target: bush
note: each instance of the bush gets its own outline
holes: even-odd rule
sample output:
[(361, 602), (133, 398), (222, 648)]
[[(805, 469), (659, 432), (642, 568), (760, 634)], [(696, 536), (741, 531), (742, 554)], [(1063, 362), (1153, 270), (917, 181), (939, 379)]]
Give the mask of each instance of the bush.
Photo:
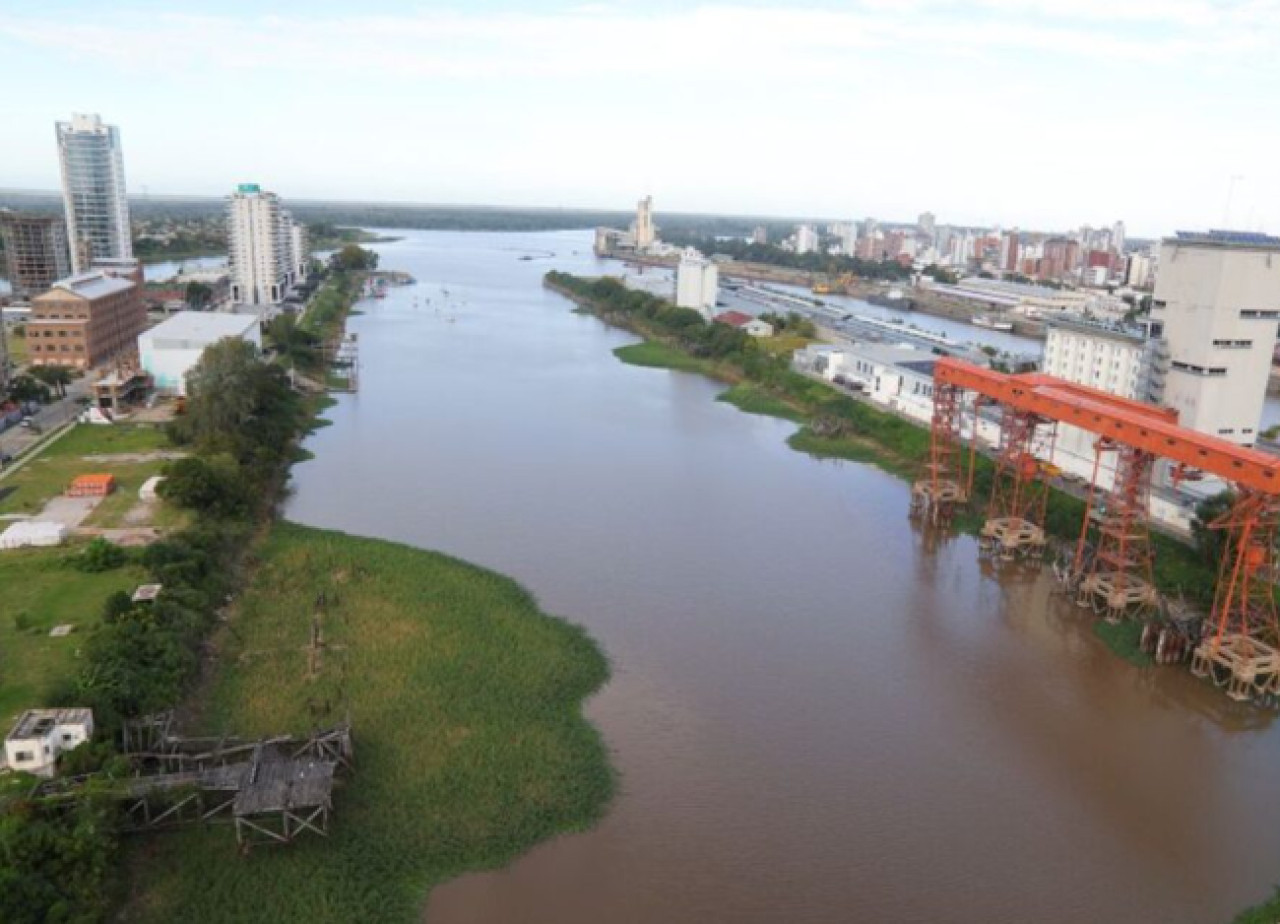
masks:
[(124, 549), (103, 538), (96, 538), (89, 543), (82, 552), (71, 559), (72, 565), (78, 570), (89, 573), (100, 573), (121, 567), (128, 560), (128, 555)]
[(115, 623), (119, 617), (131, 610), (134, 606), (131, 595), (125, 591), (115, 591), (104, 603), (102, 613), (102, 622), (107, 623)]

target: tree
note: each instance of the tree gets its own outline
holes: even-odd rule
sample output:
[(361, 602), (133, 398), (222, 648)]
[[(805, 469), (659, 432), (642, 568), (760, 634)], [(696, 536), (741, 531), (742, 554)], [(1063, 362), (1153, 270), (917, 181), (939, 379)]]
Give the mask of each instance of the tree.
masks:
[(211, 286), (198, 281), (187, 282), (184, 295), (185, 302), (191, 308), (199, 310), (207, 307), (212, 300), (213, 290)]
[(192, 456), (171, 463), (166, 470), (166, 477), (158, 489), (161, 496), (185, 508), (218, 516), (234, 516), (245, 512), (249, 507), (249, 495), (235, 460), (225, 455), (208, 458)]
[(19, 403), (37, 402), (44, 403), (50, 401), (50, 389), (31, 375), (22, 375), (16, 377), (11, 381), (8, 392), (9, 399)]
[(368, 250), (354, 243), (345, 245), (331, 257), (331, 263), (336, 270), (343, 271), (360, 271), (377, 269), (378, 261), (378, 254), (372, 250)]
[(258, 350), (252, 343), (236, 338), (227, 338), (206, 348), (197, 364), (188, 372), (186, 413), (171, 424), (171, 432), (177, 441), (194, 444), (198, 452), (207, 455), (226, 453), (239, 464), (250, 466), (249, 481), (264, 475), (277, 463), (291, 455), (293, 438), (300, 428), (304, 412), (299, 398), (291, 389), (284, 371), (277, 364), (263, 364)]
[(269, 322), (266, 332), (282, 356), (290, 360), (293, 365), (305, 368), (314, 366), (318, 360), (320, 339), (313, 333), (298, 326), (296, 316), (290, 313), (285, 313), (277, 316)]
[(66, 397), (66, 387), (72, 382), (74, 377), (73, 370), (67, 366), (55, 365), (32, 366), (30, 374), (35, 378), (54, 389), (55, 393), (60, 397)]

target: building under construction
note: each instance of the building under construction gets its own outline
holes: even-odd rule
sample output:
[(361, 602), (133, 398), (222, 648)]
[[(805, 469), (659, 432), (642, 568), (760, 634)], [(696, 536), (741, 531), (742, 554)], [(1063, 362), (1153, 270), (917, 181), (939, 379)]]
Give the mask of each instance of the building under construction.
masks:
[(0, 209), (0, 237), (3, 241), (9, 282), (14, 296), (20, 299), (27, 299), (49, 289), (56, 281), (72, 275), (65, 223), (60, 216), (29, 214)]
[[(1154, 583), (1148, 525), (1150, 487), (1157, 463), (1165, 463), (1174, 481), (1216, 475), (1234, 494), (1228, 511), (1208, 525), (1225, 539), (1213, 605), (1206, 617), (1163, 626), (1151, 621), (1142, 643), (1163, 662), (1190, 658), (1193, 674), (1211, 679), (1234, 699), (1274, 701), (1280, 694), (1280, 628), (1275, 597), (1277, 524), (1280, 520), (1280, 458), (1178, 425), (1176, 411), (1138, 402), (1041, 374), (1005, 374), (946, 357), (937, 361), (929, 458), (912, 491), (912, 512), (932, 525), (948, 524), (957, 508), (973, 498), (979, 414), (994, 411), (1001, 422), (986, 513), (978, 541), (982, 553), (999, 560), (1040, 559), (1048, 547), (1045, 524), (1054, 440), (1058, 424), (1068, 424), (1094, 435), (1095, 465), (1078, 539), (1055, 563), (1055, 571), (1076, 603), (1109, 620), (1136, 618), (1148, 620), (1166, 612)], [(1106, 458), (1115, 472), (1106, 489), (1097, 476)]]

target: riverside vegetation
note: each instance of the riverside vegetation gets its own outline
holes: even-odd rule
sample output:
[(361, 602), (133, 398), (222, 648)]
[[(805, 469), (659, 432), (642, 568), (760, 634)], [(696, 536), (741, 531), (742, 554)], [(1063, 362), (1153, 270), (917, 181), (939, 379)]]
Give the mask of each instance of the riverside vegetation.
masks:
[[(77, 604), (101, 607), (100, 625), (85, 637), (74, 677), (30, 705), (91, 706), (100, 729), (95, 741), (63, 756), (61, 772), (92, 775), (85, 798), (60, 809), (31, 796), (31, 778), (12, 774), (0, 786), (0, 919), (8, 924), (127, 920), (416, 920), (431, 884), (466, 870), (500, 864), (549, 834), (588, 826), (605, 808), (614, 784), (603, 744), (581, 713), (582, 700), (605, 681), (608, 663), (581, 630), (539, 612), (529, 595), (505, 578), (433, 553), (275, 522), (275, 513), (303, 437), (328, 398), (304, 399), (291, 388), (281, 363), (263, 363), (250, 343), (226, 340), (207, 349), (188, 379), (187, 413), (171, 426), (170, 438), (190, 454), (169, 466), (161, 494), (190, 513), (194, 524), (134, 555), (109, 545), (84, 551), (83, 570), (106, 569), (103, 581), (76, 598)], [(333, 837), (237, 860), (233, 838), (223, 829), (190, 830), (162, 839), (139, 839), (123, 852), (111, 787), (133, 770), (111, 745), (123, 721), (189, 701), (193, 725), (234, 735), (311, 730), (322, 693), (333, 709), (351, 710), (359, 764), (353, 783), (338, 793)], [(318, 681), (306, 681), (304, 648), (319, 590), (331, 599), (325, 669)], [(152, 604), (133, 605), (127, 589), (145, 580), (165, 585)], [(341, 323), (358, 287), (350, 287), (331, 316), (317, 316), (320, 330)], [(243, 599), (227, 605), (247, 583)]]
[[(929, 435), (926, 428), (879, 409), (792, 370), (787, 356), (771, 354), (746, 333), (726, 325), (704, 320), (698, 312), (673, 306), (669, 301), (642, 291), (631, 290), (613, 277), (589, 279), (551, 270), (545, 277), (546, 284), (607, 322), (644, 336), (645, 342), (619, 349), (616, 354), (625, 361), (699, 372), (733, 386), (719, 397), (748, 411), (782, 417), (801, 425), (788, 441), (793, 448), (817, 457), (871, 462), (905, 478), (914, 478), (929, 452)], [(1154, 572), (1156, 584), (1164, 592), (1204, 608), (1212, 602), (1218, 549), (1216, 533), (1203, 528), (1221, 499), (1202, 508), (1195, 547), (1156, 534), (1151, 537), (1156, 549)], [(1050, 495), (1045, 527), (1048, 533), (1066, 541), (1077, 538), (1084, 515), (1083, 501), (1054, 489)], [(975, 508), (980, 508), (990, 492), (995, 469), (990, 460), (978, 456), (974, 480)], [(957, 517), (958, 526), (972, 532), (981, 524), (979, 517)], [(1130, 656), (1124, 638), (1103, 638), (1119, 653)]]

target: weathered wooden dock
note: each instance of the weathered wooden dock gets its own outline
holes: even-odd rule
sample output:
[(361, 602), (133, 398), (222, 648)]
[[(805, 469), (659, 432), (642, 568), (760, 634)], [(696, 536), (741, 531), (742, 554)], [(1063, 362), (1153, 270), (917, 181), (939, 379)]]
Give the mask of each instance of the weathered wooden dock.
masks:
[(354, 768), (354, 752), (349, 723), (318, 731), (308, 737), (280, 736), (249, 741), (232, 737), (194, 738), (170, 735), (172, 719), (168, 714), (129, 724), (122, 735), (126, 753), (144, 772), (129, 778), (111, 780), (93, 776), (48, 780), (36, 786), (32, 797), (51, 801), (74, 800), (89, 794), (114, 798), (121, 804), (125, 832), (139, 832), (206, 823), (229, 822), (235, 825), (237, 840), (243, 850), (260, 843), (287, 843), (308, 832), (327, 837), (336, 779)]

